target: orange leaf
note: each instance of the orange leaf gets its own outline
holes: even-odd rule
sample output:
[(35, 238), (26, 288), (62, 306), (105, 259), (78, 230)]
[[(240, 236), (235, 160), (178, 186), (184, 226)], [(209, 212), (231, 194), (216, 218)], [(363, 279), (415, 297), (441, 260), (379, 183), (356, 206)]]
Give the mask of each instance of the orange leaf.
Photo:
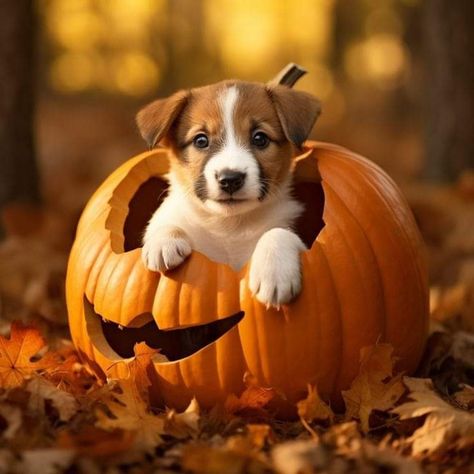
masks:
[(57, 363), (55, 355), (49, 352), (33, 361), (33, 357), (38, 356), (39, 352), (45, 348), (46, 344), (38, 329), (31, 326), (26, 326), (19, 322), (13, 322), (11, 326), (11, 331), (10, 338), (0, 337), (0, 387), (8, 389), (20, 386), (25, 380), (42, 371), (54, 367)]
[(270, 402), (279, 398), (280, 396), (278, 392), (274, 388), (268, 387), (262, 387), (257, 384), (254, 376), (247, 372), (244, 376), (244, 383), (248, 386), (239, 397), (238, 397), (233, 394), (229, 395), (225, 403), (225, 409), (228, 413), (235, 414), (255, 414), (264, 415), (266, 414), (265, 409)]
[(67, 430), (60, 432), (57, 439), (58, 447), (62, 449), (72, 449), (78, 454), (91, 457), (107, 458), (128, 451), (133, 444), (134, 440), (134, 434), (130, 432), (120, 430), (108, 431), (91, 426), (85, 426), (77, 433)]
[(316, 386), (308, 385), (308, 396), (297, 403), (298, 414), (303, 421), (310, 422), (317, 420), (328, 420), (332, 422), (334, 418), (334, 414), (331, 409), (320, 397)]

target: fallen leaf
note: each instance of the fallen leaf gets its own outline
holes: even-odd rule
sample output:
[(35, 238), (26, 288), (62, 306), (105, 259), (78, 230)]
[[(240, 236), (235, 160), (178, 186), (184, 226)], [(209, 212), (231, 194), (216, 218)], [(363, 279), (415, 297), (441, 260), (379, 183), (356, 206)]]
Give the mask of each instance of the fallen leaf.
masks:
[(322, 435), (322, 439), (325, 444), (330, 446), (340, 454), (346, 455), (349, 453), (361, 451), (360, 450), (362, 442), (362, 437), (356, 422), (352, 421), (350, 422), (340, 423), (332, 426)]
[(56, 474), (59, 472), (65, 472), (68, 467), (72, 464), (75, 454), (73, 451), (63, 449), (52, 448), (48, 449), (42, 449), (26, 450), (21, 453), (21, 470), (16, 471), (25, 474), (37, 474), (39, 471), (42, 474)]
[(412, 446), (412, 454), (417, 455), (442, 451), (452, 445), (460, 444), (463, 448), (474, 447), (474, 415), (453, 407), (442, 399), (434, 392), (431, 380), (404, 377), (403, 381), (410, 391), (409, 397), (413, 400), (396, 407), (392, 412), (399, 415), (401, 420), (426, 416), (424, 424), (413, 433), (407, 440)]
[(49, 399), (58, 412), (60, 421), (69, 421), (77, 412), (79, 408), (79, 404), (73, 395), (57, 388), (53, 383), (41, 377), (35, 377), (28, 382), (25, 388), (31, 394), (28, 403), (28, 410), (38, 416), (45, 416), (45, 402)]
[(181, 413), (176, 412), (176, 410), (167, 410), (164, 428), (164, 430), (167, 434), (179, 439), (183, 439), (189, 437), (196, 437), (199, 431), (199, 423), (200, 413), (199, 406), (196, 399), (193, 398), (186, 410)]
[(259, 386), (254, 376), (247, 372), (244, 376), (244, 383), (247, 387), (238, 398), (235, 394), (230, 394), (225, 401), (225, 409), (228, 414), (255, 414), (264, 416), (268, 415), (265, 409), (270, 402), (279, 398), (280, 396), (278, 392), (273, 388), (269, 387), (263, 387)]
[(3, 431), (1, 435), (4, 439), (8, 440), (13, 439), (16, 434), (22, 425), (22, 412), (18, 407), (7, 404), (0, 404), (0, 415), (5, 421), (7, 426)]
[(309, 423), (315, 420), (321, 420), (323, 421), (328, 420), (332, 423), (335, 415), (331, 409), (320, 397), (316, 386), (313, 387), (308, 384), (308, 394), (306, 398), (298, 402), (297, 405), (298, 414), (301, 419)]
[(80, 360), (78, 354), (70, 341), (61, 341), (62, 345), (60, 349), (55, 351), (58, 361), (56, 365), (50, 368), (43, 376), (54, 384), (59, 389), (70, 392), (76, 397), (84, 395), (88, 392), (93, 385), (100, 382), (95, 375), (93, 375), (89, 367), (83, 364)]
[[(53, 353), (47, 353), (38, 357), (38, 353), (46, 348), (46, 344), (38, 329), (31, 326), (26, 326), (18, 322), (13, 322), (11, 326), (11, 331), (10, 338), (0, 337), (0, 387), (8, 389), (22, 385), (25, 380), (38, 373), (49, 368), (54, 367), (57, 361)], [(36, 360), (31, 360), (36, 356)]]
[(360, 419), (363, 432), (369, 432), (369, 416), (373, 410), (387, 410), (395, 404), (404, 392), (405, 388), (401, 380), (401, 375), (393, 376), (393, 359), (392, 355), (393, 349), (391, 345), (387, 344), (379, 344), (361, 349), (360, 361), (360, 370), (358, 375), (352, 383), (350, 389), (342, 392), (342, 394), (346, 407), (346, 417), (349, 419), (353, 418)]
[(294, 474), (320, 472), (327, 472), (325, 469), (329, 461), (329, 453), (323, 446), (319, 445), (313, 440), (296, 440), (282, 443), (274, 447), (272, 451), (272, 458), (274, 466), (278, 473), (283, 474)]
[(464, 383), (461, 390), (453, 394), (453, 396), (456, 402), (463, 408), (467, 410), (471, 410), (474, 409), (474, 387), (470, 386)]
[(267, 424), (246, 424), (247, 432), (247, 437), (252, 445), (253, 446), (258, 449), (262, 449), (270, 442), (274, 442), (274, 437), (271, 426)]
[(264, 455), (254, 449), (246, 438), (239, 436), (228, 438), (223, 446), (214, 446), (203, 443), (196, 443), (185, 446), (183, 450), (182, 466), (185, 471), (189, 471), (198, 474), (244, 474), (248, 473), (257, 474), (265, 474), (269, 472), (269, 466)]
[(91, 457), (106, 458), (120, 454), (130, 449), (134, 441), (134, 434), (128, 431), (118, 430), (109, 431), (98, 428), (94, 426), (86, 425), (80, 431), (76, 433), (69, 430), (64, 430), (59, 433), (57, 440), (57, 445), (59, 448), (72, 450), (78, 454)]
[(110, 392), (108, 396), (103, 401), (110, 413), (106, 413), (102, 410), (97, 410), (96, 415), (97, 417), (96, 426), (109, 431), (118, 429), (133, 432), (135, 436), (135, 447), (137, 450), (150, 452), (163, 441), (161, 436), (164, 432), (164, 419), (150, 412), (147, 404), (141, 396), (139, 391), (134, 382), (133, 378), (129, 377), (128, 379), (123, 379), (116, 382), (116, 386), (120, 391), (115, 390)]

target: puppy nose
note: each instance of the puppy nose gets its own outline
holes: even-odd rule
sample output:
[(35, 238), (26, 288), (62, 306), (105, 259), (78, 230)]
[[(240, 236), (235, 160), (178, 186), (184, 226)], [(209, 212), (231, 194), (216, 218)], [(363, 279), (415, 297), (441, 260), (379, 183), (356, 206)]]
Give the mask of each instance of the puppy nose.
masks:
[(220, 189), (225, 192), (229, 194), (235, 193), (237, 191), (243, 186), (246, 177), (245, 173), (239, 171), (227, 169), (225, 169), (220, 172), (216, 176)]

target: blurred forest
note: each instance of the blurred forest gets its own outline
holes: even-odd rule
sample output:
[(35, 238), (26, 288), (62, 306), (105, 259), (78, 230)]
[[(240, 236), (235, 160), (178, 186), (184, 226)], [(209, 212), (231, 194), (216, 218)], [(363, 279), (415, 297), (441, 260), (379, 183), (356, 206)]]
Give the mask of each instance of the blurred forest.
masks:
[[(11, 196), (0, 197), (0, 201), (37, 201), (35, 165), (25, 162), (25, 156), (33, 156), (33, 133), (26, 133), (27, 139), (18, 140), (15, 125), (22, 121), (23, 130), (28, 127), (28, 115), (34, 106), (36, 154), (41, 174), (41, 193), (48, 206), (68, 216), (76, 215), (98, 183), (117, 165), (145, 148), (135, 129), (134, 115), (140, 106), (155, 97), (168, 95), (176, 89), (201, 85), (228, 78), (266, 81), (290, 61), (298, 62), (310, 72), (298, 86), (317, 95), (323, 102), (323, 114), (314, 131), (313, 138), (344, 145), (376, 161), (400, 183), (423, 177), (455, 181), (466, 170), (473, 167), (473, 91), (471, 56), (460, 52), (472, 51), (473, 35), (468, 24), (470, 1), (458, 1), (455, 6), (441, 0), (423, 3), (419, 0), (354, 0), (350, 2), (327, 0), (225, 0), (38, 0), (34, 2), (22, 0), (17, 2), (3, 2), (3, 49), (18, 46), (16, 71), (10, 73), (3, 91), (15, 90), (20, 98), (11, 115), (2, 154), (19, 157), (15, 163), (17, 185)], [(13, 22), (7, 18), (18, 19), (18, 30), (10, 39), (6, 36)], [(29, 98), (28, 89), (34, 90), (37, 96)], [(8, 188), (14, 179), (1, 184)]]
[[(423, 377), (431, 377), (435, 359), (438, 380), (456, 376), (456, 382), (474, 385), (474, 133), (474, 30), (472, 26), (473, 2), (469, 0), (0, 0), (0, 336), (9, 333), (11, 320), (35, 321), (50, 342), (69, 338), (63, 288), (66, 263), (78, 219), (86, 201), (103, 179), (121, 163), (146, 149), (133, 120), (138, 109), (153, 98), (166, 96), (179, 88), (188, 88), (231, 78), (265, 82), (291, 61), (309, 70), (296, 87), (319, 96), (324, 110), (313, 132), (312, 139), (335, 142), (374, 160), (394, 178), (407, 196), (425, 240), (430, 271), (432, 332), (441, 336), (429, 348)], [(446, 460), (435, 458), (431, 472), (443, 472)], [(470, 387), (468, 408), (472, 412), (474, 390)], [(0, 412), (0, 437), (6, 422)], [(0, 450), (0, 473), (2, 469), (3, 446)]]

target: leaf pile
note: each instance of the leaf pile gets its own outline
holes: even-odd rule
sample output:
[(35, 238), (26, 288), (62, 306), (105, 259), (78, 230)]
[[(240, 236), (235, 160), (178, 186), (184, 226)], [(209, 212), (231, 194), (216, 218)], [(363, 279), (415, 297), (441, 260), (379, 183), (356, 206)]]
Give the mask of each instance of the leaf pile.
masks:
[(301, 421), (281, 423), (271, 418), (269, 408), (279, 394), (271, 388), (259, 387), (250, 373), (244, 378), (247, 388), (240, 396), (230, 395), (225, 405), (202, 415), (195, 399), (182, 414), (170, 409), (153, 409), (148, 398), (149, 381), (146, 369), (157, 352), (142, 343), (135, 346), (135, 357), (127, 361), (129, 378), (104, 383), (91, 375), (69, 346), (50, 351), (37, 328), (14, 322), (9, 337), (0, 336), (0, 423), (1, 429), (0, 472), (35, 472), (40, 461), (44, 472), (88, 472), (92, 467), (99, 472), (113, 466), (123, 472), (143, 472), (149, 471), (211, 473), (277, 472), (292, 474), (311, 472), (371, 471), (420, 472), (424, 463), (451, 453), (465, 453), (474, 448), (474, 416), (467, 408), (474, 406), (474, 389), (465, 384), (451, 397), (444, 399), (434, 388), (431, 380), (393, 375), (392, 347), (380, 344), (362, 349), (360, 372), (350, 388), (342, 394), (346, 404), (346, 412), (336, 414), (320, 396), (316, 387), (308, 386), (308, 396), (296, 405)]

